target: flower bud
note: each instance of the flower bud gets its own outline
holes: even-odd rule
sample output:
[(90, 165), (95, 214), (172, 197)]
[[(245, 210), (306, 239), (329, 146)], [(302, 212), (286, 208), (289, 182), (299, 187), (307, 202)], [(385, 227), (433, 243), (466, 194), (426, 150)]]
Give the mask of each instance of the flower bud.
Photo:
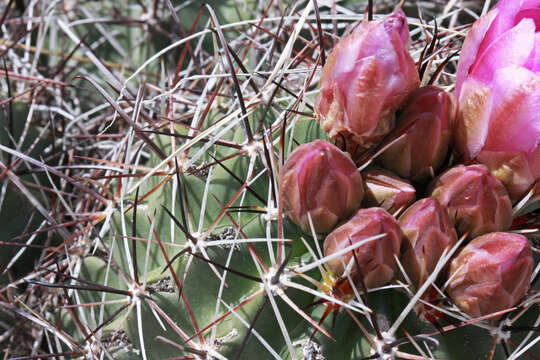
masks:
[(418, 181), (429, 178), (433, 172), (439, 168), (443, 162), (447, 153), (451, 137), (451, 125), (455, 113), (455, 109), (451, 95), (436, 86), (426, 86), (416, 90), (408, 101), (397, 121), (397, 126), (393, 133), (397, 135), (406, 134), (401, 139), (394, 143), (380, 155), (379, 160), (384, 167), (394, 172), (401, 177)]
[(360, 173), (351, 159), (337, 147), (323, 140), (316, 141), (299, 146), (290, 154), (283, 167), (280, 174), (280, 196), (283, 202), (283, 210), (291, 219), (305, 230), (310, 231), (308, 211), (310, 215), (316, 232), (321, 233), (329, 233), (338, 222), (345, 219), (360, 207), (363, 196), (363, 181)]
[(401, 241), (401, 231), (395, 219), (385, 210), (381, 208), (359, 209), (352, 218), (329, 234), (324, 242), (324, 255), (328, 256), (349, 246), (381, 234), (386, 234), (382, 237), (365, 242), (354, 250), (355, 260), (352, 251), (345, 254), (340, 257), (327, 262), (327, 266), (336, 276), (343, 276), (350, 262), (353, 267), (350, 274), (354, 283), (359, 284), (360, 276), (367, 288), (371, 288), (383, 285), (389, 282), (394, 276), (397, 266), (394, 255), (399, 256)]
[(378, 206), (386, 210), (392, 214), (400, 209), (405, 208), (415, 201), (415, 188), (408, 182), (400, 178), (388, 171), (374, 168), (363, 172), (365, 188), (363, 206), (368, 207)]
[(451, 279), (447, 289), (450, 296), (457, 306), (472, 317), (478, 317), (500, 311), (516, 305), (529, 289), (532, 271), (534, 264), (529, 243), (523, 235), (510, 233), (498, 232), (484, 235), (476, 238), (464, 247), (459, 254), (451, 263), (449, 275)]
[(500, 181), (483, 165), (472, 165), (468, 166), (458, 165), (442, 173), (431, 186), (431, 196), (436, 198), (442, 204), (446, 206), (459, 236), (468, 232), (470, 239), (489, 232), (508, 230), (512, 221), (512, 206), (506, 190)]
[(404, 250), (402, 257), (402, 264), (413, 285), (418, 288), (424, 283), (435, 268), (445, 248), (451, 248), (457, 241), (457, 236), (445, 206), (440, 204), (435, 198), (429, 197), (416, 202), (407, 209), (400, 217), (398, 222), (403, 232)]
[(327, 131), (331, 137), (339, 141), (345, 140), (350, 153), (356, 153), (357, 149), (364, 150), (376, 144), (394, 128), (394, 113), (419, 85), (419, 76), (413, 61), (408, 51), (409, 45), (409, 36), (407, 18), (401, 9), (381, 20), (361, 23), (352, 33), (340, 40), (331, 53), (323, 69), (320, 81), (320, 92), (316, 109), (316, 114), (323, 130)]

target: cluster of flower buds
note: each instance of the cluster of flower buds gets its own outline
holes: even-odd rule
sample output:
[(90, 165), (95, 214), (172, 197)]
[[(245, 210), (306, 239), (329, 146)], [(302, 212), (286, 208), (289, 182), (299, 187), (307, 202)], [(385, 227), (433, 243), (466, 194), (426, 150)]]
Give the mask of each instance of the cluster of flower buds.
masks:
[[(400, 10), (380, 20), (364, 22), (336, 45), (323, 69), (316, 112), (321, 128), (347, 151), (348, 156), (335, 146), (321, 140), (299, 146), (288, 158), (280, 172), (280, 192), (284, 213), (305, 230), (309, 230), (309, 215), (316, 232), (328, 234), (324, 241), (324, 255), (329, 258), (325, 266), (335, 276), (352, 279), (352, 286), (379, 287), (396, 278), (397, 259), (401, 262), (413, 289), (419, 290), (434, 271), (439, 268), (439, 281), (450, 276), (448, 292), (456, 305), (471, 316), (482, 316), (514, 306), (527, 294), (534, 263), (528, 241), (524, 236), (506, 233), (512, 223), (512, 203), (540, 177), (540, 117), (537, 110), (540, 103), (540, 48), (536, 28), (540, 21), (539, 1), (501, 0), (495, 8), (475, 23), (465, 43), (460, 60), (455, 95), (449, 94), (442, 89), (432, 85), (419, 88), (419, 76), (408, 52), (409, 36), (405, 14)], [(355, 164), (363, 158), (361, 152), (372, 153), (383, 168), (367, 167), (361, 176)], [(442, 254), (456, 246), (458, 236), (466, 237), (465, 246), (450, 264), (441, 262)], [(452, 168), (440, 169), (450, 159), (457, 161)], [(427, 289), (439, 295), (435, 280)], [(449, 156), (449, 147), (453, 145), (454, 157)]]

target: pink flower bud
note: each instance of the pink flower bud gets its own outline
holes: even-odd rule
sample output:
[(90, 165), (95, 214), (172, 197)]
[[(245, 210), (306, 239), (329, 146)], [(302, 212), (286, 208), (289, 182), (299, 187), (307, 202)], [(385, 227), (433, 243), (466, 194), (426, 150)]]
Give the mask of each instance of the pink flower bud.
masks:
[(381, 208), (369, 208), (359, 210), (352, 218), (329, 234), (324, 242), (324, 255), (328, 256), (351, 245), (380, 234), (385, 234), (385, 236), (371, 241), (367, 241), (354, 250), (356, 261), (351, 251), (338, 258), (327, 262), (328, 267), (336, 276), (343, 276), (347, 265), (352, 261), (351, 279), (358, 285), (361, 276), (367, 288), (371, 288), (387, 284), (394, 276), (397, 266), (394, 255), (399, 256), (401, 241), (401, 231), (395, 219), (385, 210)]
[(431, 186), (431, 195), (448, 208), (449, 214), (455, 226), (459, 236), (469, 232), (469, 238), (473, 238), (482, 234), (495, 231), (504, 231), (510, 228), (512, 220), (512, 206), (506, 190), (500, 181), (482, 164), (467, 166), (459, 165), (447, 170), (438, 177)]
[(400, 209), (405, 208), (415, 201), (415, 188), (408, 182), (400, 178), (388, 171), (374, 168), (363, 172), (365, 187), (363, 206), (368, 207), (378, 206), (393, 214)]
[(301, 145), (290, 154), (283, 167), (280, 174), (280, 195), (283, 202), (283, 210), (291, 219), (305, 230), (310, 231), (308, 216), (309, 211), (316, 232), (327, 233), (331, 231), (338, 222), (345, 219), (360, 207), (363, 196), (363, 181), (360, 173), (351, 159), (337, 147), (323, 140), (317, 140), (313, 142)]
[(524, 236), (517, 234), (498, 232), (484, 235), (476, 238), (463, 248), (459, 254), (451, 263), (449, 275), (451, 279), (448, 288), (449, 295), (459, 308), (473, 317), (478, 317), (500, 311), (516, 305), (525, 295), (529, 291), (532, 269), (534, 264), (529, 243)]
[(456, 111), (451, 96), (443, 90), (434, 86), (426, 86), (416, 90), (407, 102), (402, 113), (398, 119), (396, 128), (394, 132), (398, 135), (403, 133), (407, 135), (389, 147), (379, 158), (383, 166), (402, 177), (414, 180), (422, 180), (430, 177), (433, 172), (439, 168), (446, 156), (451, 137), (451, 125)]
[(474, 159), (486, 165), (506, 186), (512, 199), (519, 199), (540, 176), (540, 73), (540, 14), (538, 1), (501, 0), (492, 10), (474, 23), (464, 43), (459, 61), (456, 85), (456, 95), (459, 101), (459, 110), (455, 127), (454, 144), (457, 154), (466, 161)]
[(409, 36), (407, 18), (401, 9), (381, 20), (361, 23), (352, 33), (340, 40), (331, 53), (324, 67), (320, 81), (321, 88), (316, 109), (316, 114), (322, 128), (333, 138), (338, 140), (345, 139), (349, 149), (365, 149), (376, 144), (394, 128), (394, 113), (419, 85), (419, 77), (413, 61), (408, 52), (409, 44)]
[(445, 248), (450, 249), (457, 241), (457, 236), (446, 207), (442, 205), (433, 197), (429, 197), (416, 202), (407, 209), (400, 217), (398, 221), (403, 233), (404, 245), (404, 251), (402, 255), (402, 264), (414, 286), (418, 288), (423, 284), (435, 268)]

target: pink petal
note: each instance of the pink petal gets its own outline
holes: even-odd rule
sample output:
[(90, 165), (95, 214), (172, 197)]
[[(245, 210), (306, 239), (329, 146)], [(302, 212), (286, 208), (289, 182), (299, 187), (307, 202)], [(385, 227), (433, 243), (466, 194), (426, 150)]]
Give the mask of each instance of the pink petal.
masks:
[(462, 47), (462, 49), (458, 64), (457, 76), (455, 88), (456, 88), (456, 96), (459, 97), (462, 84), (465, 79), (469, 75), (470, 69), (477, 57), (478, 51), (486, 33), (487, 32), (498, 13), (498, 10), (494, 9), (475, 22), (470, 30)]
[(510, 29), (516, 25), (515, 18), (518, 13), (523, 7), (522, 1), (518, 0), (500, 0), (494, 8), (498, 10), (498, 14), (499, 14), (486, 34), (484, 43), (483, 44), (479, 51), (479, 54), (483, 53), (488, 46), (505, 32)]
[(491, 117), (489, 133), (486, 139), (485, 150), (500, 151), (516, 150), (528, 153), (532, 152), (538, 144), (540, 137), (540, 77), (527, 69), (514, 66), (496, 70), (492, 85), (493, 93)]
[(535, 35), (534, 45), (534, 49), (524, 67), (536, 73), (540, 71), (540, 34), (538, 31)]
[(463, 155), (465, 160), (470, 160), (475, 158), (484, 145), (487, 135), (490, 121), (491, 97), (491, 88), (479, 82), (472, 78), (468, 78), (463, 84), (459, 101), (460, 105), (457, 119), (454, 128), (454, 146), (459, 155)]
[(521, 8), (524, 9), (531, 9), (540, 7), (540, 0), (522, 0), (522, 3)]
[(507, 66), (514, 65), (522, 66), (526, 63), (534, 49), (535, 26), (533, 20), (529, 19), (523, 19), (519, 24), (504, 33), (488, 46), (470, 70), (471, 76), (486, 82), (490, 82), (496, 70)]
[(407, 19), (404, 11), (401, 8), (396, 11), (384, 19), (384, 26), (388, 33), (390, 34), (395, 31), (399, 34), (400, 39), (403, 44), (409, 44), (409, 32)]
[(529, 189), (536, 179), (531, 172), (531, 169), (525, 153), (521, 151), (491, 151), (483, 150), (477, 155), (476, 160), (481, 163), (487, 166), (492, 173), (501, 181), (507, 190), (511, 199), (515, 201), (520, 199)]
[(370, 34), (371, 29), (375, 27), (374, 24), (368, 23), (366, 24), (361, 24), (354, 33), (340, 41), (333, 51), (340, 54), (335, 59), (335, 64), (332, 68), (333, 72), (332, 78), (339, 74), (339, 76), (348, 76), (350, 72), (354, 70), (355, 66), (355, 60), (356, 60), (365, 56), (365, 54), (360, 52), (374, 51), (371, 48), (366, 50), (363, 46), (366, 38), (370, 38), (366, 35)]
[(525, 18), (529, 18), (533, 20), (535, 24), (536, 28), (540, 27), (540, 9), (538, 8), (531, 8), (529, 9), (524, 9), (518, 12), (514, 20), (514, 24), (518, 24), (521, 20)]
[[(361, 43), (357, 41), (358, 45), (357, 50), (354, 50), (355, 58), (360, 59), (370, 56), (376, 56), (379, 63), (384, 68), (392, 72), (394, 71), (398, 60), (396, 54), (396, 49), (393, 47), (396, 45), (400, 48), (405, 46), (402, 44), (396, 44), (392, 43), (392, 33), (387, 31), (387, 29), (379, 24), (379, 26), (374, 26), (369, 29)], [(353, 66), (357, 66), (353, 62)]]
[(531, 171), (536, 180), (540, 179), (540, 144), (538, 143), (537, 143), (535, 148), (528, 156), (529, 165), (531, 169)]
[[(354, 133), (361, 134), (370, 133), (377, 127), (380, 111), (383, 105), (385, 93), (383, 84), (387, 83), (384, 78), (385, 74), (382, 70), (380, 64), (376, 56), (370, 56), (356, 61), (356, 74), (349, 79), (348, 78), (349, 86), (345, 95), (347, 104), (346, 111), (345, 125)], [(361, 123), (357, 119), (365, 119)]]

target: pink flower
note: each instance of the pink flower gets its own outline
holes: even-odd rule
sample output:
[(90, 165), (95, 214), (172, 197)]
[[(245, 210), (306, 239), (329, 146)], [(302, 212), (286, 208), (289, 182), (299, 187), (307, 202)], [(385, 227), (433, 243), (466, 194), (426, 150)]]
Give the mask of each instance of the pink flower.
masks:
[(407, 20), (404, 13), (401, 9), (381, 20), (361, 23), (352, 33), (345, 37), (336, 45), (324, 66), (320, 82), (321, 89), (316, 109), (316, 114), (322, 128), (332, 137), (340, 141), (344, 138), (351, 153), (368, 148), (376, 144), (394, 128), (394, 113), (419, 85), (419, 77), (413, 61), (408, 51), (409, 45), (409, 34)]
[(456, 85), (456, 92), (459, 102), (458, 118), (456, 122), (454, 140), (456, 151), (467, 161), (475, 159), (484, 164), (503, 182), (514, 200), (521, 197), (540, 175), (540, 0), (501, 0), (494, 9), (475, 22), (464, 43), (459, 61)]
[(337, 147), (323, 140), (316, 141), (298, 146), (288, 157), (280, 173), (280, 196), (283, 202), (283, 210), (291, 219), (305, 230), (310, 232), (308, 214), (309, 212), (316, 232), (327, 233), (331, 231), (338, 222), (344, 220), (360, 207), (364, 193), (362, 176), (351, 159)]
[(463, 248), (459, 254), (451, 263), (449, 275), (451, 279), (448, 288), (448, 293), (455, 303), (465, 312), (474, 317), (478, 317), (500, 311), (516, 305), (525, 295), (529, 290), (532, 271), (534, 264), (530, 246), (527, 239), (523, 235), (501, 232), (482, 235), (476, 238)]

